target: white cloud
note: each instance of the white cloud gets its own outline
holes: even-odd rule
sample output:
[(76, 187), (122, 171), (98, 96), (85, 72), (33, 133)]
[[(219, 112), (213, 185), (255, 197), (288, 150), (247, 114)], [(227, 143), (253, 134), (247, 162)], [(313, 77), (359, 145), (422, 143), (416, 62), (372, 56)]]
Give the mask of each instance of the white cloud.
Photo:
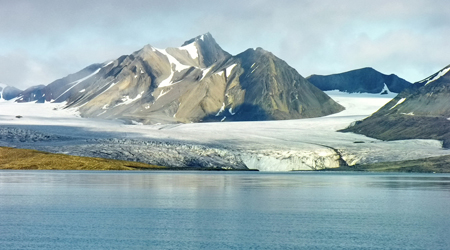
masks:
[[(445, 8), (447, 1), (443, 0), (401, 0), (382, 0), (378, 1), (360, 0), (333, 1), (329, 0), (270, 1), (266, 0), (241, 1), (233, 0), (226, 1), (136, 0), (125, 1), (113, 0), (84, 0), (72, 1), (38, 0), (34, 1), (18, 0), (14, 1), (0, 0), (0, 60), (8, 62), (0, 62), (0, 81), (12, 83), (21, 86), (37, 83), (46, 83), (81, 69), (92, 63), (102, 62), (134, 51), (149, 43), (157, 47), (179, 46), (182, 42), (205, 32), (211, 32), (223, 49), (233, 54), (241, 52), (250, 47), (263, 47), (286, 61), (304, 76), (312, 74), (330, 74), (368, 66), (374, 67), (384, 73), (395, 73), (411, 81), (417, 81), (450, 64), (450, 47), (446, 45), (450, 38), (450, 8)], [(21, 68), (21, 74), (14, 68)]]

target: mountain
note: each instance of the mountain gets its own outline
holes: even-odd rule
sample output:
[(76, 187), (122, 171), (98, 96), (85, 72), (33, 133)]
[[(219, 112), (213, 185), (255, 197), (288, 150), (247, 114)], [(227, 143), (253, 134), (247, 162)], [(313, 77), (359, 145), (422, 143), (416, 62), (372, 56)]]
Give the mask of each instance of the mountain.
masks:
[(398, 93), (411, 86), (411, 83), (393, 74), (387, 75), (381, 73), (372, 68), (363, 68), (342, 73), (330, 75), (312, 75), (306, 78), (307, 80), (320, 89), (324, 91), (334, 90), (338, 90), (342, 92), (355, 93), (373, 93), (373, 94), (393, 92), (394, 93)]
[(106, 64), (94, 64), (85, 68), (78, 72), (57, 80), (47, 85), (41, 85), (33, 86), (27, 89), (20, 93), (20, 98), (18, 98), (17, 102), (29, 102), (34, 101), (38, 103), (50, 102), (54, 101), (57, 102), (61, 102), (65, 101), (71, 92), (71, 89), (95, 74), (99, 72), (99, 70)]
[(14, 87), (13, 87), (0, 83), (0, 100), (10, 100), (16, 98), (22, 91)]
[(247, 50), (235, 56), (230, 55), (219, 46), (211, 35), (207, 33), (187, 41), (179, 48), (158, 49), (148, 45), (130, 55), (125, 55), (108, 63), (91, 65), (81, 71), (58, 80), (46, 86), (39, 86), (24, 92), (19, 101), (44, 101), (67, 102), (67, 108), (77, 108), (83, 117), (96, 117), (108, 119), (118, 118), (147, 124), (162, 123), (213, 121), (229, 121), (291, 119), (323, 116), (341, 111), (344, 108), (335, 102), (320, 90), (311, 84), (286, 63), (272, 54), (260, 48)]
[(450, 65), (440, 71), (423, 80), (413, 84), (411, 88), (405, 90), (371, 116), (342, 131), (353, 132), (384, 140), (417, 139), (432, 139), (443, 140), (443, 147), (450, 147), (450, 107), (449, 103), (450, 95)]

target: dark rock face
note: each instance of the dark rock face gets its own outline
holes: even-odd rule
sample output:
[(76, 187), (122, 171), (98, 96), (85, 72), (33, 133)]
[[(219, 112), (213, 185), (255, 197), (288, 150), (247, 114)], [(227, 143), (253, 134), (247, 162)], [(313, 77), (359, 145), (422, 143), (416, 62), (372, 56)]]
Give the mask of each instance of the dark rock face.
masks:
[(126, 55), (106, 64), (94, 64), (76, 73), (55, 81), (47, 86), (39, 86), (23, 91), (20, 101), (43, 101), (67, 102), (67, 107), (78, 108), (82, 116), (110, 119), (118, 118), (130, 121), (140, 122), (144, 124), (213, 121), (245, 121), (306, 118), (322, 116), (338, 112), (344, 109), (320, 90), (311, 84), (286, 63), (272, 54), (260, 48), (255, 50), (251, 49), (233, 57), (221, 48), (211, 35), (207, 33), (187, 41), (179, 48), (158, 49), (148, 45), (130, 55)]
[(10, 100), (15, 98), (19, 96), (19, 95), (22, 91), (14, 87), (9, 86), (0, 84), (0, 100), (2, 99), (6, 100)]
[[(343, 107), (336, 103), (324, 93), (311, 84), (296, 71), (285, 62), (275, 56), (271, 53), (260, 48), (255, 49), (257, 50), (250, 49), (232, 58), (230, 61), (236, 64), (236, 70), (229, 76), (227, 80), (232, 82), (226, 87), (230, 90), (224, 95), (231, 97), (238, 87), (239, 91), (245, 92), (241, 104), (235, 103), (230, 103), (228, 97), (225, 103), (226, 107), (230, 106), (235, 114), (226, 113), (219, 116), (232, 120), (275, 120), (305, 118), (322, 116), (342, 111)], [(232, 87), (233, 81), (236, 82), (236, 86)], [(238, 99), (235, 95), (234, 100)]]
[(45, 90), (44, 90), (46, 86), (44, 85), (38, 85), (29, 88), (25, 90), (19, 94), (19, 98), (15, 101), (18, 102), (31, 102), (35, 101), (41, 103), (43, 103), (45, 100)]
[(450, 116), (450, 107), (449, 103), (450, 93), (450, 65), (422, 81), (413, 84), (411, 88), (405, 90), (375, 113), (371, 116), (353, 126), (342, 131), (347, 132), (353, 132), (384, 140), (415, 139), (433, 139), (442, 140), (445, 147), (450, 147)]
[(307, 78), (311, 83), (323, 91), (338, 90), (342, 92), (355, 93), (381, 93), (386, 85), (390, 92), (398, 93), (411, 86), (411, 83), (393, 74), (389, 75), (385, 75), (371, 68), (364, 68), (338, 74), (328, 75), (325, 76), (321, 75), (312, 75)]

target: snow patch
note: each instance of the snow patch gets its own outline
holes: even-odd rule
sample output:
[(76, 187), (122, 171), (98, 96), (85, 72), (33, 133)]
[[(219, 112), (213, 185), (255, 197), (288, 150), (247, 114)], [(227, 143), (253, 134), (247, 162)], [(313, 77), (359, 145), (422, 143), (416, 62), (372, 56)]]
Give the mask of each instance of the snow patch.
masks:
[(202, 70), (202, 77), (200, 81), (204, 79), (209, 72), (211, 71), (212, 67), (209, 67), (209, 68)]
[(173, 75), (174, 77), (174, 73), (172, 70), (171, 73), (169, 76), (170, 77), (168, 77), (160, 83), (158, 87), (166, 87), (172, 85), (173, 82), (172, 81)]
[(106, 110), (104, 110), (104, 111), (98, 114), (97, 117), (102, 115), (108, 111)]
[(111, 61), (109, 62), (102, 67), (104, 68), (108, 66), (114, 62), (115, 61)]
[(169, 93), (171, 89), (167, 90), (166, 92), (163, 90), (162, 90), (156, 99), (157, 100), (168, 93), (168, 91)]
[(227, 67), (225, 71), (226, 71), (226, 77), (228, 78), (234, 68), (237, 64), (234, 64), (232, 65), (228, 67)]
[(401, 114), (410, 116), (414, 116), (414, 113), (412, 112), (408, 113), (401, 113)]
[(221, 122), (225, 121), (226, 117), (225, 115), (221, 120)]
[(394, 109), (394, 108), (403, 103), (406, 99), (407, 98), (401, 98), (394, 106), (390, 108), (390, 110)]
[(134, 125), (138, 125), (141, 126), (145, 125), (143, 123), (132, 120), (131, 119), (131, 123)]
[(101, 68), (97, 69), (96, 71), (89, 75), (83, 78), (78, 80), (71, 83), (69, 83), (73, 85), (59, 96), (56, 99), (56, 100), (62, 96), (76, 86), (80, 83), (84, 81), (97, 74), (101, 69)]
[(78, 92), (81, 93), (82, 93), (86, 91), (86, 89), (83, 89)]
[(388, 94), (394, 93), (390, 91), (385, 82), (384, 85), (384, 86), (380, 93), (381, 94), (385, 93), (386, 92)]
[(198, 50), (196, 46), (195, 47), (195, 42), (193, 43), (191, 43), (187, 45), (183, 46), (178, 49), (183, 50), (184, 50), (188, 52), (188, 53), (192, 59), (197, 59), (198, 57)]
[(115, 106), (115, 107), (123, 105), (127, 105), (132, 103), (141, 98), (143, 92), (139, 94), (134, 98), (132, 99), (128, 96), (126, 96), (122, 97), (122, 103), (120, 103), (116, 105)]
[(229, 112), (231, 115), (235, 115), (237, 113), (233, 113), (232, 108), (229, 108)]
[[(174, 57), (168, 53), (165, 49), (156, 49), (157, 51), (166, 56), (172, 69), (172, 65), (175, 65), (175, 71), (181, 71), (187, 69), (188, 69), (192, 66), (185, 65), (180, 62)], [(141, 68), (141, 71), (143, 74), (142, 70)]]
[[(170, 75), (159, 84), (159, 87), (165, 87), (169, 86), (173, 84), (172, 79), (174, 75), (174, 71), (179, 71), (177, 72), (187, 69), (188, 69), (192, 66), (188, 66), (181, 63), (174, 57), (171, 55), (165, 50), (159, 49), (155, 49), (159, 52), (166, 56), (169, 62), (171, 68), (171, 72)], [(175, 67), (174, 69), (172, 66), (173, 64)]]
[(217, 117), (218, 116), (224, 111), (225, 107), (225, 103), (223, 103), (222, 106), (218, 112), (215, 116)]
[(103, 86), (102, 86), (101, 90), (102, 89), (108, 85), (111, 84), (109, 87), (98, 95), (99, 96), (106, 92), (110, 89), (117, 84), (117, 82), (113, 83), (111, 82), (113, 81), (111, 81), (107, 83)]
[(450, 67), (446, 68), (441, 71), (432, 79), (428, 81), (425, 85), (429, 85), (428, 84), (437, 80), (446, 74), (450, 71)]

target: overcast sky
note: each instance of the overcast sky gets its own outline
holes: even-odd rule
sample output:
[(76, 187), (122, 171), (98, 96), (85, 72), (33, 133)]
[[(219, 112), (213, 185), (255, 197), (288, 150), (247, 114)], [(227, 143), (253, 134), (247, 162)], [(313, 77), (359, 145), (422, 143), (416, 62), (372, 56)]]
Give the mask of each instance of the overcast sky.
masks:
[(299, 0), (229, 0), (225, 1), (203, 0), (190, 1), (182, 0), (75, 0), (68, 1), (54, 0), (0, 0), (0, 82), (23, 89), (32, 85), (47, 84), (56, 79), (77, 71), (93, 63), (103, 62), (138, 50), (148, 43), (158, 48), (177, 47), (190, 38), (210, 32), (222, 48), (232, 54), (237, 54), (249, 48), (262, 47), (284, 60), (305, 77), (314, 74), (332, 74), (364, 67), (372, 67), (385, 74), (394, 73), (410, 81), (418, 81), (450, 64), (450, 8), (447, 0)]

